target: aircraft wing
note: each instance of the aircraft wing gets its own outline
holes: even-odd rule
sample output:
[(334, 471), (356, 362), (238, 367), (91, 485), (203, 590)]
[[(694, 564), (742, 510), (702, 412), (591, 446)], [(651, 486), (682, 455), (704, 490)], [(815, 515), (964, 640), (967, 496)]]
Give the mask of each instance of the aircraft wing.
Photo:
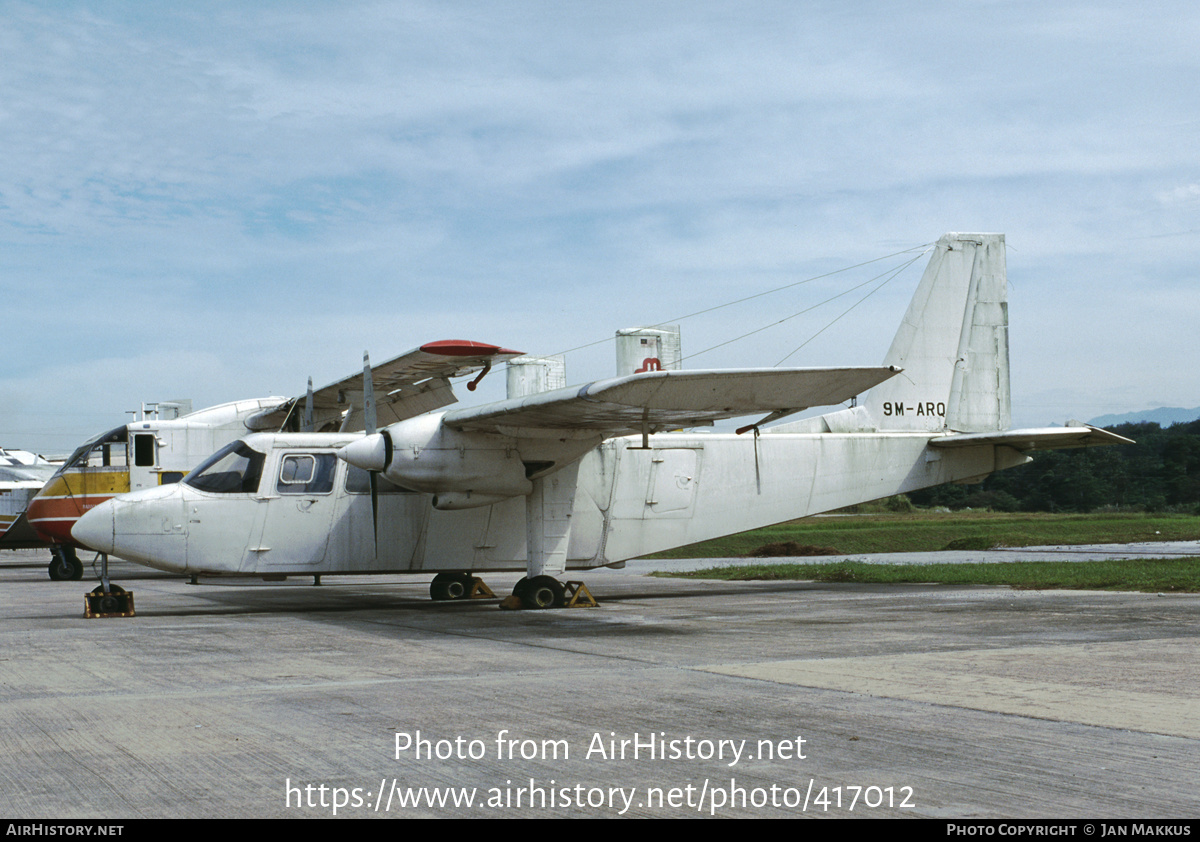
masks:
[(764, 412), (775, 418), (811, 407), (838, 404), (897, 374), (899, 369), (884, 367), (758, 369), (658, 371), (635, 374), (449, 412), (444, 417), (443, 424), (457, 429), (497, 432), (519, 436), (622, 435), (645, 430), (649, 432), (703, 425), (719, 420)]
[[(372, 378), (377, 407), (378, 424), (382, 426), (422, 414), (458, 401), (448, 380), (490, 369), (491, 365), (522, 355), (519, 352), (484, 343), (462, 340), (445, 340), (426, 344), (372, 367)], [(313, 391), (313, 412), (316, 430), (341, 428), (345, 431), (364, 430), (363, 407), (363, 376), (361, 371)], [(290, 415), (302, 413), (307, 396), (293, 399), (279, 408), (256, 419), (254, 429), (279, 429)], [(349, 423), (342, 425), (342, 414), (350, 409)]]
[(985, 445), (1003, 445), (1022, 451), (1073, 448), (1115, 444), (1130, 444), (1134, 441), (1103, 429), (1082, 425), (1073, 425), (1065, 427), (1034, 428), (992, 433), (953, 434), (934, 438), (928, 443), (932, 446), (952, 448)]

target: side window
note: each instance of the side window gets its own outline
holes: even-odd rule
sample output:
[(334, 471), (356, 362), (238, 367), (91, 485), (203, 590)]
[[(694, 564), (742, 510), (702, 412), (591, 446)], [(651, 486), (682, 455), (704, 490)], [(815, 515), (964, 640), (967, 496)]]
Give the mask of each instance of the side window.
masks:
[(155, 434), (135, 434), (134, 439), (134, 465), (140, 467), (151, 467), (155, 465)]
[(304, 454), (297, 453), (283, 455), (276, 491), (281, 494), (328, 494), (332, 489), (337, 459), (333, 453)]
[[(97, 446), (93, 451), (100, 450), (100, 455), (99, 463), (101, 467), (128, 467), (127, 443), (122, 440), (117, 442), (107, 442)], [(91, 461), (94, 468), (96, 466), (94, 457)]]

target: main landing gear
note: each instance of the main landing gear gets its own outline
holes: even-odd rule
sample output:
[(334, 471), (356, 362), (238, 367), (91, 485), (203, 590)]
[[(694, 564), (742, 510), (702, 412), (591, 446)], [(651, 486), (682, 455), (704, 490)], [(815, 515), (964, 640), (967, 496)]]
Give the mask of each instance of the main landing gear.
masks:
[(74, 547), (63, 545), (56, 545), (51, 548), (52, 558), (48, 568), (49, 578), (55, 581), (77, 581), (83, 578), (83, 566), (78, 557)]
[[(597, 603), (583, 583), (574, 581), (563, 583), (549, 575), (540, 575), (532, 578), (524, 577), (514, 586), (513, 594), (501, 601), (500, 607), (507, 609), (544, 609), (568, 607), (598, 607)], [(469, 599), (496, 598), (496, 594), (479, 578), (468, 572), (436, 574), (430, 586), (430, 597), (435, 601), (451, 601)]]
[[(531, 578), (525, 577), (518, 581), (513, 590), (513, 597), (520, 603), (519, 607), (525, 609), (543, 609), (569, 607), (599, 607), (587, 588), (582, 582), (572, 581), (562, 583), (547, 574)], [(502, 604), (501, 607), (518, 607)]]
[(495, 594), (481, 579), (466, 572), (460, 573), (441, 573), (436, 575), (430, 586), (430, 597), (435, 601), (443, 601), (482, 598), (495, 598)]
[(524, 577), (515, 584), (513, 593), (521, 602), (522, 609), (538, 609), (559, 608), (563, 606), (565, 595), (565, 586), (551, 576), (541, 575), (532, 578)]

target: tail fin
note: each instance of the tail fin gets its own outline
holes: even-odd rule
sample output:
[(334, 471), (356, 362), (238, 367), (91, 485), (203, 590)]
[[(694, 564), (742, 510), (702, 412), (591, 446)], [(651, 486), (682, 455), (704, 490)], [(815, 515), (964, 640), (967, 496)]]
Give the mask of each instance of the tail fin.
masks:
[(983, 432), (1008, 430), (1011, 422), (1008, 345), (1007, 287), (1004, 234), (946, 234), (940, 239), (883, 364), (904, 369), (899, 375), (871, 390), (865, 404), (880, 430)]

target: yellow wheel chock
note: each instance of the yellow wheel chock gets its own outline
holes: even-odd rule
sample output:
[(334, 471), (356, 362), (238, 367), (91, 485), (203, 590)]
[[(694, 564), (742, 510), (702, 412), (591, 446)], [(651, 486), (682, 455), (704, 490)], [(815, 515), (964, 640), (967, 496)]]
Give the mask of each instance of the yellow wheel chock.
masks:
[(108, 591), (104, 591), (104, 586), (100, 585), (85, 596), (85, 612), (84, 617), (88, 619), (120, 617), (134, 617), (134, 604), (133, 593), (125, 590), (118, 585), (111, 585)]
[(598, 603), (592, 595), (586, 585), (580, 581), (569, 581), (565, 583), (565, 598), (564, 607), (570, 608), (585, 607), (599, 607)]
[(490, 599), (497, 598), (494, 593), (480, 577), (472, 577), (470, 589), (465, 598), (470, 599)]

